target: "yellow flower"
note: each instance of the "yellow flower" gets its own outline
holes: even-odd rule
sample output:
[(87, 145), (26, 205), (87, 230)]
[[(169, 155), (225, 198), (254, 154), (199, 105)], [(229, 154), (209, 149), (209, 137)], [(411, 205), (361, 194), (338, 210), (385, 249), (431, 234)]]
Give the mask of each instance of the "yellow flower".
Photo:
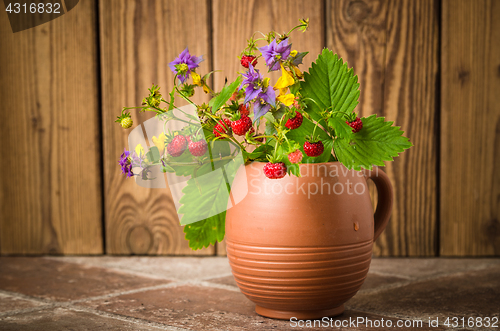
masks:
[(294, 84), (296, 82), (295, 81), (292, 75), (281, 65), (282, 71), (282, 76), (280, 77), (279, 78), (277, 82), (274, 86), (275, 89), (280, 89), (280, 90), (288, 87)]
[(297, 77), (300, 79), (303, 78), (303, 74), (297, 66), (293, 65), (293, 68)]
[(191, 71), (191, 75), (193, 82), (193, 84), (198, 86), (202, 86), (201, 77), (200, 75), (193, 71), (192, 73)]
[(141, 144), (138, 144), (135, 149), (136, 154), (140, 157), (145, 154), (144, 148), (143, 148)]
[(297, 50), (293, 50), (290, 52), (290, 56), (295, 57), (297, 55), (298, 51)]
[(206, 94), (210, 93), (210, 88), (205, 84), (202, 85), (203, 90)]
[(295, 97), (292, 93), (286, 94), (286, 89), (282, 89), (280, 90), (280, 94), (277, 98), (278, 101), (280, 101), (287, 106), (288, 106), (292, 105), (295, 99)]
[(281, 65), (282, 71), (282, 75), (274, 86), (275, 89), (279, 89), (280, 93), (278, 97), (277, 98), (278, 101), (280, 101), (287, 106), (288, 106), (292, 105), (295, 97), (292, 93), (288, 94), (287, 95), (288, 87), (294, 84), (295, 80), (291, 74)]
[(165, 141), (166, 137), (164, 133), (161, 133), (158, 138), (155, 136), (153, 136), (152, 140), (154, 144), (158, 149), (161, 156), (164, 152), (165, 146)]

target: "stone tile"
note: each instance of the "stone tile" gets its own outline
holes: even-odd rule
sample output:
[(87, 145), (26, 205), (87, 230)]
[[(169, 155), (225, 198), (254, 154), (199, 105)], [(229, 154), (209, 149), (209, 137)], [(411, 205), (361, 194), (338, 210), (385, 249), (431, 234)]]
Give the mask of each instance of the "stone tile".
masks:
[(210, 279), (209, 282), (220, 284), (237, 287), (237, 284), (235, 280), (233, 275), (231, 275), (227, 276), (218, 278)]
[(169, 283), (169, 281), (137, 276), (108, 270), (101, 268), (62, 262), (50, 259), (27, 257), (1, 257), (0, 262), (0, 289), (52, 300), (65, 301), (80, 299), (121, 291)]
[(80, 331), (92, 331), (109, 330), (124, 331), (128, 330), (132, 331), (136, 330), (145, 331), (153, 330), (157, 331), (159, 328), (127, 321), (101, 316), (86, 312), (69, 310), (62, 308), (53, 308), (55, 309), (45, 310), (15, 315), (0, 317), (0, 330), (7, 331), (44, 331), (48, 330), (53, 331), (65, 330)]
[[(290, 321), (275, 320), (259, 316), (255, 312), (255, 305), (240, 293), (223, 289), (192, 286), (180, 286), (180, 287), (129, 294), (103, 300), (81, 303), (92, 308), (110, 313), (138, 318), (172, 326), (197, 330), (285, 330), (294, 329)], [(355, 320), (359, 317), (368, 318), (372, 320), (390, 319), (395, 326), (397, 319), (366, 313), (351, 310), (332, 320), (334, 324), (336, 320), (344, 321)], [(380, 330), (380, 327), (366, 328), (361, 322), (360, 326), (349, 330)], [(325, 326), (321, 327), (313, 324), (313, 328), (306, 328), (310, 330), (325, 330)], [(407, 330), (418, 330), (411, 328)]]
[(349, 308), (374, 313), (382, 314), (390, 316), (410, 318), (439, 318), (440, 323), (444, 322), (445, 317), (488, 317), (499, 316), (500, 298), (500, 267), (489, 268), (489, 269), (473, 271), (409, 284), (404, 286), (374, 293), (360, 293), (348, 302)]
[(135, 256), (125, 257), (103, 256), (101, 257), (56, 257), (57, 261), (61, 261), (111, 268), (159, 277), (180, 280), (190, 280), (211, 278), (221, 276), (225, 276), (231, 273), (230, 267), (226, 257), (145, 257)]
[(169, 325), (197, 330), (224, 330), (229, 328), (233, 330), (245, 330), (250, 326), (261, 326), (263, 321), (267, 324), (274, 322), (256, 315), (253, 304), (242, 294), (238, 292), (199, 286), (181, 286), (179, 287), (129, 294), (107, 299), (81, 303), (86, 306), (103, 311), (147, 320)]
[(10, 311), (18, 310), (23, 309), (35, 307), (40, 305), (42, 304), (33, 300), (27, 300), (13, 296), (1, 293), (0, 294), (0, 313), (4, 313)]
[(412, 279), (417, 279), (425, 277), (432, 277), (473, 270), (478, 270), (494, 266), (500, 266), (500, 259), (487, 258), (475, 259), (449, 258), (373, 258), (370, 267), (370, 272)]
[(391, 276), (381, 275), (373, 273), (369, 273), (362, 286), (360, 291), (371, 290), (382, 287), (388, 286), (392, 286), (396, 284), (401, 283), (408, 282), (408, 279), (395, 276)]

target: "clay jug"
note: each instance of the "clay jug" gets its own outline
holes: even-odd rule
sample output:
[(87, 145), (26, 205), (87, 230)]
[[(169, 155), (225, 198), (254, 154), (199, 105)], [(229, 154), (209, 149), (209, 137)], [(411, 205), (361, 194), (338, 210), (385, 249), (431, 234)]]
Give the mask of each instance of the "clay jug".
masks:
[[(239, 170), (232, 185), (232, 192), (240, 192), (248, 188), (248, 192), (242, 200), (226, 212), (226, 236), (227, 254), (233, 275), (242, 293), (256, 304), (256, 311), (259, 315), (280, 319), (311, 319), (340, 315), (344, 310), (344, 303), (356, 294), (365, 280), (371, 261), (373, 242), (385, 229), (391, 213), (393, 197), (391, 184), (386, 174), (380, 169), (359, 172), (348, 169), (338, 162), (300, 165), (302, 177), (286, 176), (282, 179), (267, 179), (263, 173), (264, 163), (255, 162)], [(374, 215), (366, 180), (369, 177), (377, 186), (378, 196), (377, 210)]]

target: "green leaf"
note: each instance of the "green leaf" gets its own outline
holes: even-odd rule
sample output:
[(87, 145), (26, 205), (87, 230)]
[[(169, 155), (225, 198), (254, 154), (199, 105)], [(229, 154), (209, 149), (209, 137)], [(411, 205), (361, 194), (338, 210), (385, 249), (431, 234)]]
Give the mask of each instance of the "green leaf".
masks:
[(172, 111), (175, 107), (174, 105), (175, 99), (175, 91), (176, 91), (175, 87), (174, 87), (169, 95), (170, 95), (170, 99), (169, 104), (168, 111)]
[(259, 160), (266, 161), (266, 156), (267, 154), (271, 154), (274, 148), (270, 145), (269, 144), (265, 144), (258, 147), (253, 151), (251, 153), (247, 153), (246, 157), (250, 160)]
[(339, 117), (332, 117), (328, 119), (328, 125), (332, 127), (335, 131), (336, 136), (340, 138), (346, 138), (349, 142), (353, 134), (352, 129), (346, 122), (343, 118)]
[(275, 126), (276, 119), (275, 119), (271, 113), (270, 111), (263, 116), (266, 120), (265, 125), (265, 135), (271, 136), (277, 133)]
[(227, 163), (224, 168), (209, 172), (202, 176), (191, 177), (182, 191), (183, 195), (180, 200), (181, 206), (178, 210), (178, 213), (183, 215), (180, 221), (182, 225), (190, 224), (213, 216), (226, 210), (229, 198), (230, 185), (238, 168), (243, 162), (243, 158), (236, 158)]
[(335, 154), (338, 160), (349, 169), (361, 170), (361, 168), (372, 169), (373, 165), (383, 166), (385, 161), (391, 161), (402, 152), (414, 145), (407, 138), (401, 135), (404, 133), (398, 126), (392, 126), (393, 122), (387, 122), (384, 117), (378, 117), (374, 114), (366, 118), (362, 118), (363, 128), (357, 133), (353, 134), (350, 142), (346, 139), (336, 139), (334, 145)]
[(189, 247), (194, 250), (203, 249), (201, 248), (207, 247), (211, 244), (214, 245), (216, 241), (220, 242), (224, 239), (225, 231), (225, 216), (226, 212), (225, 211), (221, 213), (200, 221), (184, 226), (185, 239), (189, 241)]
[(149, 162), (152, 163), (158, 163), (161, 157), (158, 149), (156, 146), (152, 146), (151, 148), (150, 146), (148, 153), (147, 151), (146, 156)]
[(214, 98), (212, 104), (211, 102), (212, 109), (212, 113), (214, 113), (220, 108), (226, 104), (226, 103), (239, 86), (241, 82), (241, 76), (238, 76), (238, 78), (228, 86), (224, 86), (224, 87), (220, 93)]
[(305, 142), (305, 137), (313, 132), (315, 124), (309, 120), (304, 116), (302, 124), (299, 128), (291, 130), (286, 134), (286, 137), (299, 143), (304, 156), (302, 162), (303, 163), (317, 163), (328, 162), (332, 151), (333, 145), (333, 141), (331, 137), (324, 131), (318, 127), (315, 132), (323, 143), (324, 147), (324, 152), (320, 156), (316, 157), (307, 157), (303, 150), (303, 146)]
[(331, 51), (325, 48), (312, 65), (308, 72), (304, 72), (304, 80), (301, 84), (302, 90), (302, 94), (306, 99), (307, 97), (315, 101), (304, 99), (307, 106), (306, 110), (317, 122), (322, 119), (321, 112), (327, 110), (330, 112), (335, 112), (335, 116), (342, 117), (342, 113), (351, 113), (357, 104), (360, 93), (357, 78), (352, 69), (348, 69), (347, 63), (344, 63), (343, 60)]

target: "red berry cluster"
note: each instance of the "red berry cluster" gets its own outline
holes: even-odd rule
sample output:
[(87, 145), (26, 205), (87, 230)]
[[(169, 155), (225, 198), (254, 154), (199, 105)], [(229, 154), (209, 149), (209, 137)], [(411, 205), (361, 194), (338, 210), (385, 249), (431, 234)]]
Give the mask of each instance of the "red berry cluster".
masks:
[(287, 167), (286, 167), (285, 163), (281, 162), (273, 163), (270, 162), (265, 165), (263, 169), (265, 176), (269, 178), (270, 179), (278, 179), (282, 178), (286, 175), (287, 171)]
[(355, 120), (351, 122), (347, 121), (346, 122), (352, 129), (353, 133), (357, 133), (358, 132), (362, 129), (363, 125), (363, 124), (360, 118), (358, 117), (357, 116)]
[(296, 111), (295, 117), (288, 119), (285, 125), (288, 129), (296, 129), (301, 126), (301, 125), (303, 121), (303, 116), (300, 112)]
[(240, 104), (238, 107), (239, 113), (240, 111), (241, 116), (249, 116), (249, 111), (248, 107), (244, 104)]
[(243, 67), (248, 68), (249, 68), (249, 64), (253, 64), (251, 65), (254, 66), (257, 64), (257, 59), (254, 57), (256, 56), (248, 55), (243, 55), (240, 62)]
[(201, 156), (205, 154), (207, 152), (208, 148), (206, 141), (203, 139), (195, 142), (190, 140), (188, 146), (190, 153), (194, 156)]
[(207, 152), (208, 148), (206, 141), (202, 139), (198, 141), (192, 141), (192, 138), (190, 136), (176, 135), (172, 140), (167, 146), (167, 152), (173, 157), (178, 157), (182, 155), (187, 148), (190, 152), (193, 156), (202, 156)]
[(320, 141), (316, 142), (312, 142), (306, 141), (303, 146), (305, 154), (311, 157), (315, 157), (319, 156), (323, 153), (324, 149), (324, 144)]
[(220, 137), (222, 133), (223, 134), (228, 134), (231, 128), (231, 121), (228, 119), (223, 119), (223, 123), (222, 121), (216, 124), (213, 130), (213, 135), (214, 133), (215, 137)]
[(187, 147), (188, 143), (188, 142), (185, 136), (181, 135), (176, 135), (172, 140), (167, 146), (167, 151), (171, 156), (176, 157), (177, 157), (183, 154)]
[(242, 116), (241, 118), (231, 123), (231, 126), (233, 133), (240, 136), (245, 135), (247, 131), (249, 131), (252, 127), (252, 120), (247, 116)]

